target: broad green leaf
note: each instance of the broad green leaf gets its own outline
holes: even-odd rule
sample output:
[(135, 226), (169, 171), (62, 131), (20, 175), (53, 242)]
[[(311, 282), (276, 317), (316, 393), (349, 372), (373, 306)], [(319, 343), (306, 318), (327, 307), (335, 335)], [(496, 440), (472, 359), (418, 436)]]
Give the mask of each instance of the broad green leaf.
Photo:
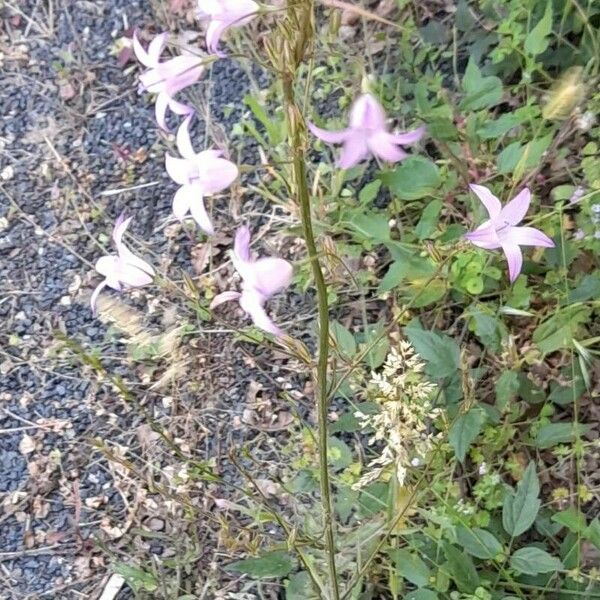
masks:
[(583, 537), (588, 540), (600, 551), (600, 519), (597, 517), (591, 521), (589, 525), (582, 533)]
[(441, 178), (438, 167), (429, 159), (419, 156), (411, 156), (403, 161), (393, 170), (380, 176), (383, 181), (398, 198), (405, 200), (414, 200), (426, 197), (432, 195), (441, 183)]
[(404, 332), (415, 349), (418, 354), (428, 363), (427, 372), (437, 379), (441, 379), (453, 375), (460, 365), (460, 349), (455, 341), (446, 335), (409, 326), (404, 328)]
[(159, 584), (154, 575), (138, 567), (121, 563), (117, 563), (113, 566), (114, 572), (120, 575), (126, 580), (128, 585), (136, 592), (144, 591), (149, 592), (157, 591)]
[(584, 434), (590, 427), (582, 424), (566, 423), (551, 423), (541, 426), (538, 430), (534, 440), (534, 445), (540, 449), (546, 449), (562, 443), (570, 443), (574, 441), (575, 437)]
[(330, 334), (336, 347), (341, 354), (347, 358), (352, 358), (356, 353), (357, 348), (355, 339), (352, 333), (340, 323), (337, 321), (332, 321), (330, 324)]
[(552, 556), (545, 551), (535, 546), (529, 546), (517, 550), (510, 558), (510, 565), (512, 569), (521, 573), (529, 575), (534, 575), (556, 571), (563, 568), (561, 560)]
[(460, 415), (454, 422), (449, 432), (449, 441), (454, 451), (457, 458), (460, 462), (464, 461), (466, 454), (470, 447), (481, 431), (486, 418), (485, 413), (477, 407), (470, 409), (467, 413)]
[(296, 573), (289, 578), (286, 588), (286, 600), (318, 600), (319, 596), (315, 590), (314, 585), (309, 574), (304, 571)]
[(335, 496), (335, 509), (341, 521), (345, 523), (348, 519), (357, 503), (359, 492), (347, 486), (338, 486)]
[(419, 587), (423, 587), (427, 585), (431, 576), (431, 571), (424, 562), (417, 554), (406, 549), (394, 549), (389, 551), (390, 558), (394, 561), (396, 572), (408, 581)]
[(473, 59), (471, 58), (466, 68), (462, 83), (463, 88), (465, 92), (465, 97), (461, 103), (461, 109), (465, 111), (476, 110), (488, 108), (497, 104), (502, 100), (502, 82), (497, 76), (484, 77)]
[(500, 350), (502, 341), (507, 333), (505, 328), (498, 317), (476, 309), (472, 314), (472, 318), (469, 325), (476, 335), (485, 346), (496, 352)]
[(359, 498), (358, 507), (358, 515), (360, 519), (369, 517), (386, 509), (388, 505), (389, 484), (381, 482), (375, 482), (375, 483), (368, 485), (363, 488)]
[(422, 588), (422, 589), (417, 590), (409, 592), (404, 596), (404, 600), (439, 600), (439, 595), (435, 592), (431, 590)]
[(587, 525), (585, 516), (575, 508), (571, 507), (567, 509), (551, 516), (551, 520), (556, 523), (567, 528), (572, 532), (581, 534)]
[(384, 242), (390, 240), (390, 235), (388, 219), (385, 215), (372, 213), (368, 214), (362, 214), (358, 213), (353, 215), (349, 223), (352, 228), (360, 237), (373, 242)]
[(533, 525), (539, 510), (541, 503), (539, 496), (540, 488), (534, 462), (530, 462), (521, 480), (517, 485), (516, 492), (507, 494), (504, 501), (502, 517), (503, 521), (503, 526), (507, 533), (513, 537), (517, 537), (526, 531)]
[(496, 139), (523, 123), (528, 119), (518, 115), (517, 113), (512, 112), (503, 114), (497, 119), (493, 121), (488, 121), (481, 127), (477, 130), (477, 134), (483, 139)]
[(423, 211), (420, 219), (415, 228), (415, 233), (420, 241), (431, 236), (436, 231), (440, 212), (443, 205), (442, 201), (438, 200), (434, 200), (429, 202)]
[(378, 179), (377, 179), (365, 185), (361, 190), (359, 194), (359, 202), (364, 205), (372, 202), (377, 196), (379, 192), (382, 182)]
[(577, 287), (569, 293), (569, 303), (574, 304), (572, 303), (583, 302), (600, 297), (600, 275), (593, 273), (595, 274), (585, 275)]
[(284, 577), (290, 573), (294, 567), (292, 559), (286, 552), (280, 551), (273, 551), (264, 554), (257, 558), (253, 558), (237, 561), (225, 567), (226, 571), (232, 571), (246, 574), (254, 578), (260, 579), (263, 578)]
[(540, 138), (536, 139), (523, 145), (519, 142), (514, 142), (508, 145), (499, 155), (497, 161), (497, 166), (499, 173), (508, 174), (514, 173), (514, 177), (518, 178), (526, 171), (536, 166), (541, 159), (543, 154), (548, 148), (554, 135), (552, 133)]
[(369, 325), (364, 333), (364, 340), (365, 346), (370, 348), (365, 357), (364, 361), (371, 369), (375, 369), (382, 365), (389, 351), (390, 346), (389, 337), (384, 335), (385, 327), (385, 322), (382, 320), (377, 323)]
[(548, 48), (549, 42), (548, 36), (549, 36), (552, 30), (552, 2), (548, 0), (544, 14), (535, 26), (528, 34), (525, 40), (524, 47), (526, 52), (532, 56), (536, 56), (542, 53)]
[(479, 576), (471, 558), (466, 554), (450, 544), (444, 544), (444, 552), (447, 562), (448, 574), (456, 583), (459, 590), (466, 593), (473, 593), (476, 588), (479, 584)]
[(463, 526), (459, 526), (456, 532), (458, 541), (469, 554), (478, 558), (485, 559), (493, 559), (497, 556), (502, 553), (502, 545), (493, 534), (483, 529), (479, 528), (470, 529)]
[(514, 371), (504, 371), (495, 382), (496, 404), (499, 410), (505, 410), (512, 401), (517, 395), (520, 385), (518, 373)]
[(328, 457), (328, 461), (330, 465), (334, 470), (339, 471), (349, 466), (353, 461), (352, 454), (347, 444), (337, 437), (329, 437)]

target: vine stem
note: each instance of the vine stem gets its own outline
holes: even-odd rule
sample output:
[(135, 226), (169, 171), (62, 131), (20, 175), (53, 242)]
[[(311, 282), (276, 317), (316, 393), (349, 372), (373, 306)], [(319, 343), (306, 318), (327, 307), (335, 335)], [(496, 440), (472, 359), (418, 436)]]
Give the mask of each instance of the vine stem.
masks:
[[(335, 538), (333, 512), (332, 492), (328, 466), (328, 381), (329, 335), (329, 320), (328, 289), (320, 262), (313, 227), (308, 181), (305, 163), (306, 159), (305, 148), (306, 130), (303, 117), (296, 100), (294, 86), (297, 64), (291, 68), (287, 68), (282, 74), (282, 82), (290, 144), (292, 152), (292, 188), (295, 192), (300, 209), (301, 222), (316, 289), (318, 309), (318, 353), (315, 384), (318, 421), (318, 447), (321, 501), (330, 590), (332, 600), (340, 600), (340, 595), (335, 558)], [(309, 36), (305, 35), (311, 29), (311, 10), (299, 10), (298, 35), (305, 45)]]

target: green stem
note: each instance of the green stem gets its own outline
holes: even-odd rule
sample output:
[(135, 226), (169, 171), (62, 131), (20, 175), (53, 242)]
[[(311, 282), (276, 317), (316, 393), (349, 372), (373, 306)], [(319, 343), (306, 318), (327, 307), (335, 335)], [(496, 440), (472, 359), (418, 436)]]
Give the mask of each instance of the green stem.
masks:
[[(332, 600), (339, 600), (340, 596), (335, 559), (335, 543), (332, 496), (328, 465), (328, 384), (329, 322), (328, 290), (319, 259), (313, 228), (309, 190), (305, 162), (305, 127), (301, 112), (296, 101), (294, 89), (294, 73), (291, 69), (282, 74), (282, 81), (290, 144), (292, 151), (292, 183), (300, 208), (302, 227), (316, 288), (318, 309), (319, 334), (319, 344), (316, 377), (316, 397), (318, 420), (318, 444), (321, 499), (324, 531), (330, 587)], [(301, 11), (306, 20), (310, 17), (309, 11)], [(304, 24), (307, 30), (309, 25)]]

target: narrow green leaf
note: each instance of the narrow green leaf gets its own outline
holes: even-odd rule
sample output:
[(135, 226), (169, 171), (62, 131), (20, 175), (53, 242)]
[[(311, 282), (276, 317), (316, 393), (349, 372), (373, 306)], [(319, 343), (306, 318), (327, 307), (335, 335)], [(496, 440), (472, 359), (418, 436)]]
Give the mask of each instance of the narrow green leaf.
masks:
[(546, 449), (562, 443), (572, 443), (576, 437), (582, 435), (589, 429), (588, 425), (569, 423), (550, 423), (539, 428), (535, 437), (534, 442), (535, 446), (540, 449)]
[(415, 233), (420, 241), (431, 236), (436, 230), (439, 219), (439, 215), (443, 204), (441, 200), (434, 200), (429, 202), (423, 211), (421, 218), (415, 228)]
[(479, 576), (476, 568), (472, 560), (468, 555), (449, 544), (444, 544), (444, 554), (447, 560), (448, 574), (456, 583), (459, 590), (466, 593), (473, 593), (479, 584)]
[(265, 554), (257, 558), (253, 558), (237, 561), (225, 567), (226, 571), (232, 571), (246, 574), (258, 579), (265, 578), (284, 577), (290, 573), (294, 567), (291, 557), (286, 553), (282, 551), (273, 551)]
[(459, 416), (454, 422), (449, 433), (449, 441), (453, 449), (458, 460), (463, 462), (470, 447), (481, 431), (486, 419), (485, 413), (477, 407), (471, 409), (466, 413)]
[(552, 556), (545, 551), (534, 546), (529, 546), (518, 550), (510, 557), (510, 565), (514, 570), (527, 575), (537, 575), (541, 573), (549, 573), (563, 568), (563, 564), (560, 559)]
[(377, 179), (365, 185), (361, 190), (359, 194), (359, 202), (364, 205), (372, 202), (377, 196), (379, 192), (382, 182), (378, 179)]
[(535, 463), (531, 461), (524, 473), (523, 477), (517, 485), (516, 492), (508, 494), (504, 500), (502, 517), (504, 529), (513, 537), (519, 536), (530, 528), (533, 524), (538, 513), (541, 503), (539, 498), (540, 486), (535, 467)]

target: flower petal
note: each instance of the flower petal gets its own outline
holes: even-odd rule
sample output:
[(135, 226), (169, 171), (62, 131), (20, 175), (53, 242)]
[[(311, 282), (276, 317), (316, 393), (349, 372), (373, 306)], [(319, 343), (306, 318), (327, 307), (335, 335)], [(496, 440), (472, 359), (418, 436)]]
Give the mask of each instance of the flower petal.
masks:
[(422, 126), (411, 131), (395, 134), (390, 134), (392, 139), (395, 144), (406, 145), (410, 145), (415, 143), (423, 137), (426, 132), (426, 126)]
[(193, 177), (197, 177), (197, 169), (195, 161), (187, 158), (177, 158), (167, 154), (165, 156), (165, 167), (168, 174), (172, 180), (181, 185), (185, 185), (189, 184)]
[(238, 261), (246, 262), (250, 262), (250, 239), (251, 237), (249, 228), (246, 226), (241, 226), (236, 232), (234, 244), (234, 254)]
[(226, 302), (240, 299), (241, 293), (234, 291), (227, 291), (217, 295), (212, 301), (209, 307), (211, 310), (218, 306)]
[(393, 142), (393, 136), (384, 131), (380, 131), (373, 134), (367, 138), (367, 145), (371, 153), (379, 158), (388, 162), (393, 163), (400, 161), (408, 156), (407, 153)]
[(478, 247), (489, 250), (497, 249), (501, 247), (501, 243), (497, 233), (490, 220), (488, 220), (478, 227), (475, 230), (464, 235), (465, 238)]
[(106, 280), (103, 280), (94, 290), (91, 296), (90, 300), (90, 304), (92, 312), (95, 315), (97, 311), (97, 300), (99, 295), (101, 291), (107, 284)]
[(516, 280), (521, 271), (523, 262), (523, 256), (520, 248), (518, 245), (507, 240), (502, 241), (502, 249), (507, 259), (509, 271), (509, 279), (512, 284)]
[(308, 121), (308, 127), (311, 132), (318, 138), (327, 143), (340, 143), (344, 142), (352, 131), (351, 129), (347, 129), (336, 131), (329, 131), (318, 127), (312, 123)]
[(220, 39), (229, 24), (221, 20), (213, 20), (208, 25), (206, 33), (206, 46), (209, 53), (222, 56), (224, 54), (218, 50)]
[[(118, 256), (112, 255), (107, 255), (109, 256), (104, 256), (98, 259), (95, 264), (95, 268), (98, 273), (104, 276), (108, 280), (116, 281), (118, 270), (119, 272), (119, 261)], [(111, 285), (108, 282), (107, 285)]]
[(182, 123), (177, 130), (176, 141), (179, 152), (184, 158), (190, 159), (194, 158), (195, 154), (190, 137), (189, 127), (191, 120), (191, 116), (188, 116)]
[[(150, 45), (148, 53), (143, 47), (138, 37), (137, 32), (134, 32), (132, 38), (133, 50), (137, 60), (145, 66), (151, 68), (156, 66), (158, 62), (158, 58), (160, 54), (160, 50), (155, 60), (154, 50), (152, 54), (150, 52), (152, 46), (158, 39), (160, 43), (162, 35), (166, 41), (166, 34), (164, 33), (160, 36), (156, 36)], [(153, 48), (156, 49), (156, 44)], [(160, 49), (162, 52), (162, 47)]]
[(124, 285), (131, 287), (141, 287), (147, 285), (153, 281), (153, 277), (143, 270), (132, 264), (120, 264), (119, 276), (120, 280)]
[(492, 194), (490, 190), (484, 186), (475, 184), (471, 184), (469, 187), (478, 197), (483, 204), (487, 211), (490, 219), (496, 219), (499, 215), (502, 209), (500, 200)]
[(521, 222), (528, 210), (531, 199), (531, 194), (529, 188), (524, 188), (523, 190), (502, 208), (499, 217), (499, 221), (514, 226)]
[(232, 162), (226, 159), (219, 157), (216, 151), (212, 150), (201, 152), (196, 156), (196, 163), (198, 166), (198, 182), (201, 187), (204, 194), (209, 195), (217, 193), (225, 189), (232, 184), (238, 176), (239, 172), (237, 166)]
[(512, 227), (508, 233), (507, 238), (510, 242), (523, 246), (555, 247), (555, 244), (551, 238), (541, 231), (532, 227), (524, 226), (522, 227)]
[(267, 298), (277, 293), (287, 287), (291, 282), (293, 271), (292, 265), (286, 260), (279, 258), (269, 258), (260, 259), (252, 263), (252, 286), (263, 296)]
[(173, 112), (178, 115), (185, 116), (192, 116), (195, 112), (193, 107), (177, 101), (170, 97), (168, 104), (169, 109)]
[(113, 229), (112, 238), (119, 253), (122, 244), (122, 238), (132, 219), (132, 217), (126, 218), (124, 213), (121, 213), (115, 222)]
[(345, 140), (337, 165), (343, 169), (349, 169), (368, 157), (369, 153), (369, 149), (364, 134), (355, 132)]
[(162, 92), (157, 95), (155, 102), (155, 116), (158, 126), (164, 131), (169, 131), (168, 127), (166, 123), (166, 113), (170, 98), (166, 93)]
[(241, 294), (240, 301), (240, 305), (245, 312), (249, 314), (255, 326), (263, 330), (276, 336), (282, 335), (282, 332), (274, 323), (267, 314), (263, 305), (263, 301), (259, 295), (251, 291), (245, 291)]
[(168, 37), (168, 32), (164, 32), (159, 34), (151, 41), (149, 45), (147, 54), (152, 64), (151, 66), (158, 64), (161, 54), (166, 44)]
[(189, 186), (195, 188), (197, 191), (197, 195), (190, 204), (190, 211), (192, 216), (202, 231), (203, 231), (208, 235), (214, 235), (214, 229), (210, 218), (207, 212), (202, 195), (200, 192), (200, 188), (196, 186)]
[(170, 96), (174, 96), (176, 93), (193, 84), (201, 77), (204, 71), (204, 67), (199, 57), (188, 55), (180, 55), (162, 63), (158, 67), (161, 77), (165, 84), (165, 89)]
[(191, 205), (194, 199), (195, 193), (196, 193), (192, 185), (184, 185), (178, 189), (173, 198), (172, 210), (174, 215), (178, 220), (182, 221), (190, 211)]
[(357, 98), (352, 107), (350, 113), (350, 127), (356, 129), (377, 130), (381, 130), (385, 131), (386, 127), (386, 117), (384, 109), (376, 98), (371, 94), (363, 94)]

